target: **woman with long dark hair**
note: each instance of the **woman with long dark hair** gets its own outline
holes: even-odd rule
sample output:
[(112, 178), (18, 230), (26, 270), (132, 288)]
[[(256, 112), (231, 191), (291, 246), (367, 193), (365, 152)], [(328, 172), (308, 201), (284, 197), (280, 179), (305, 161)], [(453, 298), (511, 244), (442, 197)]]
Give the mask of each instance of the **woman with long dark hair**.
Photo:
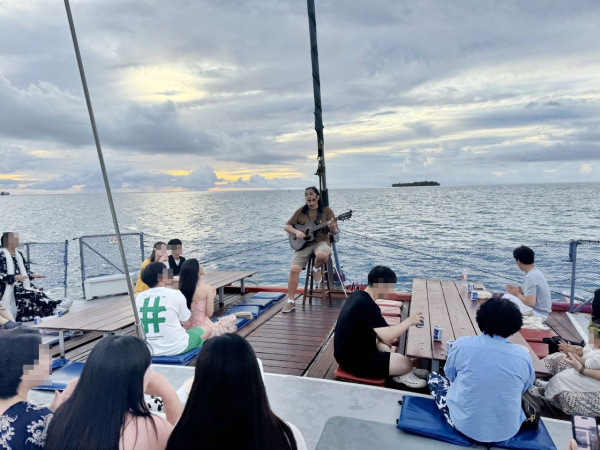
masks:
[(142, 273), (147, 265), (153, 262), (162, 262), (168, 269), (169, 267), (167, 248), (167, 243), (159, 241), (154, 244), (152, 252), (149, 258), (143, 261), (140, 270), (134, 291), (135, 294), (145, 291), (150, 287), (142, 281)]
[[(45, 450), (61, 450), (67, 448), (72, 450), (163, 450), (174, 425), (180, 416), (183, 408), (175, 391), (162, 375), (152, 372), (150, 351), (144, 341), (132, 336), (113, 336), (104, 338), (94, 347), (87, 360), (73, 395), (56, 412), (47, 432)], [(164, 403), (167, 421), (150, 413), (144, 399), (144, 392), (161, 397)]]
[(594, 297), (592, 303), (592, 323), (600, 323), (600, 288), (595, 291)]
[(207, 341), (197, 360), (194, 380), (184, 412), (169, 439), (167, 450), (179, 450), (183, 449), (206, 450), (234, 449), (239, 450), (305, 450), (306, 446), (303, 437), (295, 426), (285, 422), (275, 415), (270, 407), (256, 355), (248, 342), (239, 335), (229, 333)]
[(212, 330), (211, 336), (219, 336), (229, 332), (234, 332), (237, 330), (236, 323), (237, 318), (233, 315), (226, 315), (214, 323), (209, 319), (213, 316), (214, 310), (214, 301), (216, 294), (215, 288), (205, 283), (201, 283), (201, 277), (204, 273), (202, 267), (196, 259), (189, 259), (184, 262), (180, 271), (179, 288), (186, 298), (188, 308), (191, 312), (191, 317), (186, 328), (200, 327)]

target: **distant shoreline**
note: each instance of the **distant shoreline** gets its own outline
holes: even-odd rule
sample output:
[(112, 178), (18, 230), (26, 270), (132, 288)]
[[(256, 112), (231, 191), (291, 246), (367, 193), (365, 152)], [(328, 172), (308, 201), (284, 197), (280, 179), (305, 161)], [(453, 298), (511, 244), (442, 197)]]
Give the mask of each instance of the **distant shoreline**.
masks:
[(392, 184), (392, 187), (409, 187), (430, 186), (440, 186), (440, 183), (433, 181), (420, 181), (422, 182), (404, 183), (398, 183)]

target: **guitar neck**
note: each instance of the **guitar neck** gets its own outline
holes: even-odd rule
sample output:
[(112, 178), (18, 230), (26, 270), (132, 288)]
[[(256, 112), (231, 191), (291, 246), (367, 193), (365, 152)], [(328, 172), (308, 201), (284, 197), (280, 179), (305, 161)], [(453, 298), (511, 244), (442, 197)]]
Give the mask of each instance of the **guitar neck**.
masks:
[(337, 217), (333, 217), (335, 218), (329, 221), (326, 221), (318, 225), (313, 228), (313, 232), (321, 229), (322, 228), (326, 227), (330, 221), (336, 221), (338, 220), (340, 216)]

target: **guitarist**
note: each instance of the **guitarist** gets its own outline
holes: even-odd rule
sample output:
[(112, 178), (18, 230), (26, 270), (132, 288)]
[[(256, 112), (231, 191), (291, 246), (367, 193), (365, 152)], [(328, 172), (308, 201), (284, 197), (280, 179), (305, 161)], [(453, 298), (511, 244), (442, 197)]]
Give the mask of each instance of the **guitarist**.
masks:
[[(305, 247), (295, 252), (291, 262), (291, 267), (288, 282), (288, 301), (281, 312), (288, 313), (295, 309), (295, 295), (299, 280), (299, 275), (304, 268), (313, 254), (315, 255), (315, 262), (313, 272), (313, 279), (317, 283), (321, 281), (321, 274), (320, 269), (328, 260), (331, 254), (331, 236), (338, 235), (337, 223), (333, 221), (317, 232), (313, 241), (308, 243)], [(294, 225), (306, 223), (312, 221), (317, 225), (334, 219), (335, 215), (329, 207), (323, 205), (318, 188), (314, 186), (305, 189), (305, 205), (296, 211), (284, 227), (286, 232), (301, 239), (305, 237), (304, 232), (295, 229)]]

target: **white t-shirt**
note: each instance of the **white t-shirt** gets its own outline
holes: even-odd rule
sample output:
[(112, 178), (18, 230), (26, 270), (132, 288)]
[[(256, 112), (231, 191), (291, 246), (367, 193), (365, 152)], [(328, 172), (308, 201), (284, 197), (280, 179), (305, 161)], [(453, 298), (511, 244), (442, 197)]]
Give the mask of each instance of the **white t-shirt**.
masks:
[(139, 293), (136, 298), (136, 305), (146, 336), (146, 340), (153, 350), (154, 356), (171, 356), (183, 353), (189, 344), (189, 337), (180, 322), (189, 320), (191, 316), (185, 297), (180, 291), (164, 287), (155, 287)]

